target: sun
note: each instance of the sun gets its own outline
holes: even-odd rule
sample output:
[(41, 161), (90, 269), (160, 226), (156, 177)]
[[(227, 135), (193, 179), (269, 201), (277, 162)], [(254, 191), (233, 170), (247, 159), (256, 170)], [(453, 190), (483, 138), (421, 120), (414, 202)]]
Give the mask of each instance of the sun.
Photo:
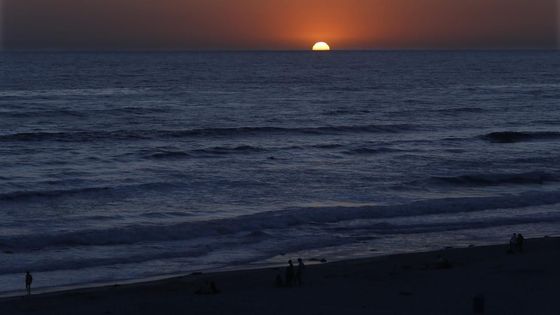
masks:
[(323, 42), (318, 42), (316, 43), (315, 43), (312, 49), (314, 51), (330, 51), (331, 49), (329, 45), (327, 43)]

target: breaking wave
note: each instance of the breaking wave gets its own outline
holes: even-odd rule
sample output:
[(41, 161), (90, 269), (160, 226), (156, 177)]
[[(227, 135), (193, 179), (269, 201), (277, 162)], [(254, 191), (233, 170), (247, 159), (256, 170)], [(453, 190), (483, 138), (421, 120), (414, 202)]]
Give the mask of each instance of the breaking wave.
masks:
[(527, 173), (511, 174), (468, 174), (456, 176), (436, 176), (432, 177), (433, 181), (457, 185), (480, 186), (489, 186), (507, 184), (542, 184), (549, 182), (558, 181), (559, 178), (555, 175), (542, 172), (525, 172)]
[[(235, 217), (192, 222), (184, 222), (171, 225), (132, 225), (123, 227), (55, 232), (40, 234), (0, 237), (0, 246), (7, 248), (15, 248), (19, 250), (35, 250), (48, 247), (81, 246), (98, 246), (184, 240), (202, 237), (212, 237), (232, 235), (238, 233), (281, 229), (312, 224), (321, 225), (359, 219), (378, 219), (481, 211), (495, 209), (509, 209), (533, 206), (548, 205), (560, 203), (560, 190), (549, 192), (528, 192), (515, 195), (509, 194), (487, 197), (446, 198), (442, 199), (418, 201), (406, 204), (396, 205), (352, 207), (320, 207), (294, 208), (278, 211), (260, 213)], [(388, 233), (392, 229), (385, 227)]]
[(553, 131), (545, 132), (523, 132), (506, 131), (502, 132), (493, 132), (482, 136), (482, 139), (492, 142), (501, 143), (514, 143), (518, 142), (541, 141), (559, 139), (560, 137), (560, 132), (551, 132)]

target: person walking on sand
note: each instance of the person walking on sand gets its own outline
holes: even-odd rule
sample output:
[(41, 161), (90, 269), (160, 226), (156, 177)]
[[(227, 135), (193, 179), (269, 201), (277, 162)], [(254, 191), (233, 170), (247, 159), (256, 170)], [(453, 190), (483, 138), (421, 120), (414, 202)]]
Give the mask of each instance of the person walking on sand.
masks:
[(33, 281), (33, 278), (29, 271), (27, 271), (25, 276), (25, 280), (27, 295), (31, 295), (31, 285)]
[(298, 258), (298, 267), (296, 273), (296, 281), (298, 285), (298, 286), (302, 286), (303, 282), (303, 274), (305, 267), (303, 260), (300, 258)]
[(286, 286), (291, 287), (293, 283), (294, 275), (294, 266), (292, 260), (289, 260), (289, 265), (286, 270)]

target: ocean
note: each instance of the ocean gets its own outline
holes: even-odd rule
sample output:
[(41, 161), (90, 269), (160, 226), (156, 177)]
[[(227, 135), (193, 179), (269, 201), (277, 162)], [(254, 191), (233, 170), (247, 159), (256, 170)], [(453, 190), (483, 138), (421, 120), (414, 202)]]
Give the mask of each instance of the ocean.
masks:
[(204, 271), (282, 265), (290, 258), (334, 260), (437, 249), (445, 247), (506, 243), (514, 231), (530, 236), (560, 235), (560, 53), (549, 51), (409, 51), (306, 53), (302, 52), (50, 53), (0, 53), (0, 293), (22, 292), (24, 271), (32, 271), (37, 289), (89, 285)]

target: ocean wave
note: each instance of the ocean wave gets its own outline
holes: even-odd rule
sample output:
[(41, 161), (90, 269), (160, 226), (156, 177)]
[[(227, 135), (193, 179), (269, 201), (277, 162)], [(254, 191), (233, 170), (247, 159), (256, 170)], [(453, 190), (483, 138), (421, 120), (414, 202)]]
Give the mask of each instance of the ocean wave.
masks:
[[(76, 257), (63, 257), (67, 259), (61, 260), (56, 256), (53, 258), (46, 258), (32, 262), (26, 264), (24, 269), (34, 270), (36, 272), (44, 272), (62, 270), (75, 270), (101, 266), (108, 266), (122, 264), (139, 263), (159, 259), (170, 259), (186, 257), (194, 258), (202, 256), (209, 253), (211, 249), (201, 248), (184, 251), (172, 251), (156, 253), (147, 251), (145, 254), (135, 254), (124, 257), (115, 256), (115, 257)], [(22, 264), (10, 264), (6, 265), (0, 265), (0, 274), (19, 273), (22, 269)]]
[(145, 139), (149, 139), (149, 131), (76, 131), (74, 132), (26, 132), (0, 135), (0, 142), (13, 142), (17, 141), (22, 142), (37, 142), (46, 141), (69, 142), (90, 142), (102, 140), (122, 140)]
[(150, 154), (146, 157), (149, 159), (161, 160), (172, 159), (180, 159), (187, 158), (191, 157), (191, 155), (185, 152), (181, 151), (158, 151), (158, 152)]
[(312, 145), (313, 148), (324, 149), (334, 149), (339, 148), (343, 146), (342, 144), (337, 144), (334, 143), (330, 144), (322, 144)]
[(222, 136), (233, 137), (256, 136), (264, 134), (303, 134), (310, 135), (333, 134), (356, 133), (397, 133), (414, 130), (415, 126), (403, 124), (389, 124), (385, 125), (361, 125), (339, 126), (303, 127), (298, 128), (276, 127), (249, 127), (227, 128), (209, 128), (178, 130), (127, 130), (105, 131), (79, 131), (57, 132), (27, 132), (0, 135), (0, 142), (11, 142), (16, 141), (29, 142), (33, 141), (88, 142), (107, 140), (131, 140), (154, 139), (184, 138), (193, 137), (218, 137)]
[(0, 111), (0, 117), (9, 118), (25, 118), (27, 119), (31, 117), (38, 118), (53, 118), (58, 119), (66, 117), (72, 117), (85, 118), (98, 117), (101, 115), (150, 115), (156, 113), (168, 112), (170, 110), (164, 106), (153, 107), (127, 106), (128, 107), (123, 107), (100, 109), (88, 109), (72, 107), (48, 110), (44, 109), (27, 109), (27, 110), (19, 108), (12, 110), (4, 110)]
[(342, 152), (345, 154), (350, 155), (372, 155), (377, 154), (388, 153), (403, 152), (403, 150), (395, 149), (387, 147), (371, 148), (365, 147), (361, 147), (363, 148), (358, 148)]
[(334, 116), (349, 115), (362, 114), (366, 114), (372, 112), (369, 110), (365, 110), (345, 109), (336, 109), (338, 110), (333, 110), (324, 112), (323, 115), (328, 116)]
[(112, 189), (109, 187), (95, 187), (91, 188), (82, 188), (63, 190), (54, 190), (32, 191), (20, 191), (0, 194), (0, 201), (7, 201), (16, 202), (39, 198), (55, 198), (64, 196), (83, 195), (93, 194), (109, 192)]
[[(231, 237), (227, 235), (216, 238), (195, 240), (191, 242), (174, 242), (152, 246), (142, 243), (135, 246), (124, 245), (128, 249), (120, 254), (106, 256), (94, 255), (90, 256), (77, 254), (86, 251), (90, 252), (87, 247), (75, 247), (76, 252), (68, 251), (61, 251), (57, 248), (41, 250), (42, 259), (19, 263), (9, 263), (18, 261), (18, 254), (25, 254), (24, 251), (14, 251), (14, 255), (7, 256), (7, 263), (0, 265), (0, 274), (18, 273), (26, 269), (42, 272), (65, 270), (74, 270), (116, 265), (137, 264), (152, 261), (180, 259), (196, 259), (225, 251), (229, 252), (242, 249), (245, 254), (229, 258), (228, 264), (236, 264), (245, 263), (298, 251), (325, 248), (333, 246), (341, 246), (358, 242), (368, 242), (389, 235), (399, 234), (404, 235), (431, 233), (441, 233), (466, 230), (475, 230), (500, 227), (544, 223), (551, 224), (560, 222), (560, 214), (536, 215), (510, 216), (506, 215), (487, 218), (476, 218), (461, 221), (447, 220), (429, 223), (379, 223), (366, 220), (346, 227), (337, 225), (325, 228), (324, 233), (309, 235), (303, 238), (296, 237), (280, 239), (269, 233), (261, 231), (243, 232)], [(119, 253), (120, 245), (110, 246), (115, 253)]]
[(140, 93), (144, 91), (140, 89), (120, 88), (100, 88), (96, 89), (92, 88), (93, 89), (62, 89), (40, 90), (6, 90), (0, 91), (0, 98), (12, 98), (10, 97), (18, 98), (41, 97), (55, 97), (59, 96), (63, 97), (74, 96), (104, 96), (127, 95), (132, 95)]
[(468, 230), (490, 228), (495, 228), (501, 226), (509, 226), (525, 224), (530, 224), (560, 222), (560, 216), (555, 214), (544, 217), (520, 216), (513, 216), (509, 217), (505, 216), (491, 217), (489, 218), (468, 220), (460, 222), (451, 222), (445, 221), (429, 223), (395, 224), (376, 224), (366, 223), (362, 225), (354, 225), (353, 229), (365, 229), (369, 233), (380, 235), (409, 234), (414, 234)]
[[(299, 250), (320, 248), (342, 244), (343, 240), (337, 236), (329, 237), (309, 235), (305, 238), (292, 238), (281, 240), (275, 239), (265, 232), (259, 231), (249, 233), (241, 233), (234, 238), (227, 237), (199, 240), (195, 242), (177, 243), (168, 243), (164, 245), (152, 246), (141, 244), (137, 246), (128, 247), (123, 252), (118, 245), (112, 248), (115, 253), (110, 256), (98, 256), (93, 251), (93, 256), (77, 254), (87, 250), (87, 248), (77, 248), (75, 252), (61, 252), (57, 249), (43, 251), (41, 255), (43, 259), (19, 263), (0, 264), (0, 274), (18, 273), (22, 270), (32, 270), (39, 272), (85, 269), (95, 267), (134, 264), (158, 260), (170, 260), (180, 258), (194, 259), (219, 252), (237, 250), (243, 250), (245, 255), (228, 258), (228, 263), (235, 265), (272, 257), (284, 253)], [(8, 258), (16, 260), (17, 256)], [(247, 248), (254, 249), (247, 252)]]
[(54, 118), (59, 119), (64, 117), (81, 118), (88, 116), (86, 113), (68, 109), (62, 109), (58, 110), (44, 110), (22, 111), (18, 110), (12, 111), (0, 111), (0, 117), (11, 118), (23, 118), (27, 119), (30, 117)]
[(246, 145), (242, 145), (238, 146), (229, 147), (225, 146), (220, 146), (198, 149), (192, 150), (187, 152), (179, 150), (157, 150), (154, 152), (144, 152), (148, 150), (143, 150), (144, 157), (148, 159), (161, 160), (174, 160), (190, 158), (205, 157), (209, 155), (219, 155), (242, 154), (260, 153), (268, 151), (268, 149), (261, 147)]
[(552, 119), (541, 119), (539, 120), (533, 120), (532, 123), (535, 124), (539, 124), (556, 126), (560, 125), (560, 120)]
[(479, 107), (457, 107), (455, 108), (447, 108), (430, 110), (434, 112), (445, 113), (451, 113), (449, 114), (458, 113), (481, 113), (486, 111), (487, 110)]
[(538, 90), (543, 90), (548, 89), (557, 90), (560, 86), (560, 84), (556, 83), (513, 83), (511, 84), (497, 84), (491, 85), (493, 84), (486, 85), (476, 86), (476, 88), (485, 89), (507, 90), (524, 91), (531, 90), (529, 91)]
[(542, 184), (549, 182), (558, 181), (559, 179), (557, 175), (541, 172), (525, 172), (527, 173), (510, 174), (512, 173), (492, 174), (468, 174), (456, 176), (435, 176), (431, 178), (433, 181), (440, 182), (447, 184), (475, 186), (489, 186), (507, 184)]
[(97, 198), (105, 196), (117, 195), (122, 196), (127, 193), (148, 190), (161, 190), (168, 189), (182, 185), (181, 183), (165, 182), (153, 182), (134, 185), (110, 186), (91, 187), (53, 190), (44, 190), (22, 191), (9, 192), (0, 194), (0, 201), (7, 202), (24, 202), (36, 200), (47, 200), (59, 198), (75, 197), (77, 196), (83, 198)]
[(258, 147), (246, 145), (234, 147), (216, 147), (201, 149), (194, 150), (191, 152), (198, 153), (207, 154), (224, 155), (228, 154), (251, 153), (257, 153), (267, 151), (265, 148)]
[(506, 131), (502, 132), (494, 132), (486, 134), (480, 137), (483, 139), (491, 142), (502, 143), (530, 142), (531, 141), (541, 141), (559, 139), (560, 137), (560, 132), (545, 131), (539, 132), (523, 132)]
[(406, 204), (378, 206), (346, 207), (322, 207), (292, 208), (279, 211), (260, 213), (242, 216), (204, 221), (185, 222), (168, 225), (133, 225), (122, 227), (57, 232), (53, 231), (42, 234), (5, 236), (0, 238), (0, 245), (20, 251), (25, 250), (36, 250), (49, 247), (82, 246), (101, 246), (184, 240), (205, 237), (218, 237), (232, 235), (242, 232), (262, 231), (292, 228), (309, 224), (322, 225), (352, 220), (367, 219), (382, 219), (439, 214), (445, 214), (482, 211), (496, 209), (507, 209), (556, 204), (560, 203), (560, 191), (528, 192), (515, 195), (507, 194), (496, 196), (482, 197), (448, 198), (418, 201)]

